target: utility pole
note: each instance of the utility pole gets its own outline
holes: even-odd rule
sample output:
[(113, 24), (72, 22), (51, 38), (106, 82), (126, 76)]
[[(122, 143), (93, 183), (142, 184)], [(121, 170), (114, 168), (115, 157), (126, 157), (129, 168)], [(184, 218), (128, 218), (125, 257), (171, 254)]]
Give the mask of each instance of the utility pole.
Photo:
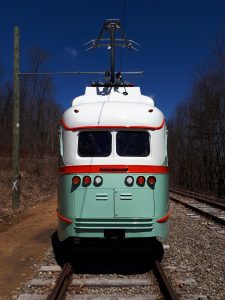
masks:
[(20, 125), (19, 96), (19, 27), (15, 26), (14, 31), (14, 92), (13, 115), (13, 141), (12, 160), (13, 172), (12, 185), (13, 183), (12, 190), (12, 208), (15, 209), (19, 207), (20, 199), (20, 185), (19, 162), (19, 129)]

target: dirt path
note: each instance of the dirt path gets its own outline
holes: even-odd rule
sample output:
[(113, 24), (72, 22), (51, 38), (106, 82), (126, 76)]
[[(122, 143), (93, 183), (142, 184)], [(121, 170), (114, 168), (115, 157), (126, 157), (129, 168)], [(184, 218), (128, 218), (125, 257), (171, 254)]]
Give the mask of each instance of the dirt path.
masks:
[(0, 299), (11, 294), (23, 282), (30, 278), (33, 272), (32, 267), (35, 264), (39, 262), (47, 248), (50, 246), (50, 237), (55, 229), (57, 220), (56, 217), (56, 199), (49, 199), (44, 202), (39, 204), (23, 213), (8, 224), (0, 224)]

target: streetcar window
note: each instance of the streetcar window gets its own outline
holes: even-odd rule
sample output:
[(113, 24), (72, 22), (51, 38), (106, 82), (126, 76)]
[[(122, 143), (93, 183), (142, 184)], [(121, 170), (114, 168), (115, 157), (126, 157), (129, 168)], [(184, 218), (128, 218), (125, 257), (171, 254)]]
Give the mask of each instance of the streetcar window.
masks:
[(149, 136), (148, 132), (136, 131), (120, 131), (117, 133), (116, 140), (116, 150), (118, 155), (121, 156), (127, 156), (144, 157), (148, 156), (150, 153), (150, 143)]
[(112, 137), (110, 132), (104, 131), (92, 131), (88, 132), (81, 132), (79, 133), (78, 144), (78, 152), (79, 156), (84, 157), (106, 157), (110, 155), (111, 154), (112, 142)]

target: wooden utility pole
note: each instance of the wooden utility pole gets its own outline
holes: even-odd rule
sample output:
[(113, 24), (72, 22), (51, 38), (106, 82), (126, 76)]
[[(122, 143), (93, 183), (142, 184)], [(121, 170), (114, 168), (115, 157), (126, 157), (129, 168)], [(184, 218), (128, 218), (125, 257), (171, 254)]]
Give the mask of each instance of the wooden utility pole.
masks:
[(14, 93), (13, 116), (13, 147), (12, 156), (13, 172), (12, 185), (13, 183), (12, 190), (12, 208), (15, 209), (19, 207), (20, 199), (20, 185), (19, 162), (19, 132), (20, 122), (19, 99), (19, 27), (15, 26), (14, 31)]

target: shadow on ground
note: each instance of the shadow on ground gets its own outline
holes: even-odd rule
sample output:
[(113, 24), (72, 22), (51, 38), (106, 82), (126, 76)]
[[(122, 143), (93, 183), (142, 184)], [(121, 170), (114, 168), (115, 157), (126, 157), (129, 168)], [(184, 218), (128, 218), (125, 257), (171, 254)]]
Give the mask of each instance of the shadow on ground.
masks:
[(70, 262), (73, 266), (74, 273), (78, 273), (83, 274), (87, 273), (96, 274), (117, 273), (118, 274), (129, 274), (144, 273), (151, 270), (153, 261), (157, 260), (161, 261), (163, 256), (163, 248), (156, 249), (151, 247), (142, 249), (129, 247), (122, 248), (118, 246), (111, 245), (107, 247), (103, 247), (103, 249), (96, 249), (90, 246), (89, 248), (72, 250), (72, 248), (68, 251), (62, 252), (63, 258), (63, 262), (61, 260), (57, 262), (62, 266), (66, 262)]
[(152, 265), (151, 260), (149, 253), (141, 251), (124, 251), (112, 249), (111, 250), (99, 251), (91, 251), (91, 250), (78, 254), (71, 259), (73, 269), (75, 273), (85, 273), (100, 274), (109, 273), (126, 274), (143, 273), (151, 270)]
[(127, 274), (144, 273), (151, 270), (153, 261), (157, 260), (161, 261), (164, 253), (162, 245), (157, 239), (121, 239), (116, 241), (111, 239), (87, 239), (79, 240), (78, 244), (74, 239), (70, 238), (62, 242), (59, 241), (57, 233), (56, 231), (52, 236), (52, 244), (57, 263), (62, 267), (64, 263), (69, 262), (73, 265), (73, 269), (75, 273), (80, 273), (103, 274), (108, 273)]

